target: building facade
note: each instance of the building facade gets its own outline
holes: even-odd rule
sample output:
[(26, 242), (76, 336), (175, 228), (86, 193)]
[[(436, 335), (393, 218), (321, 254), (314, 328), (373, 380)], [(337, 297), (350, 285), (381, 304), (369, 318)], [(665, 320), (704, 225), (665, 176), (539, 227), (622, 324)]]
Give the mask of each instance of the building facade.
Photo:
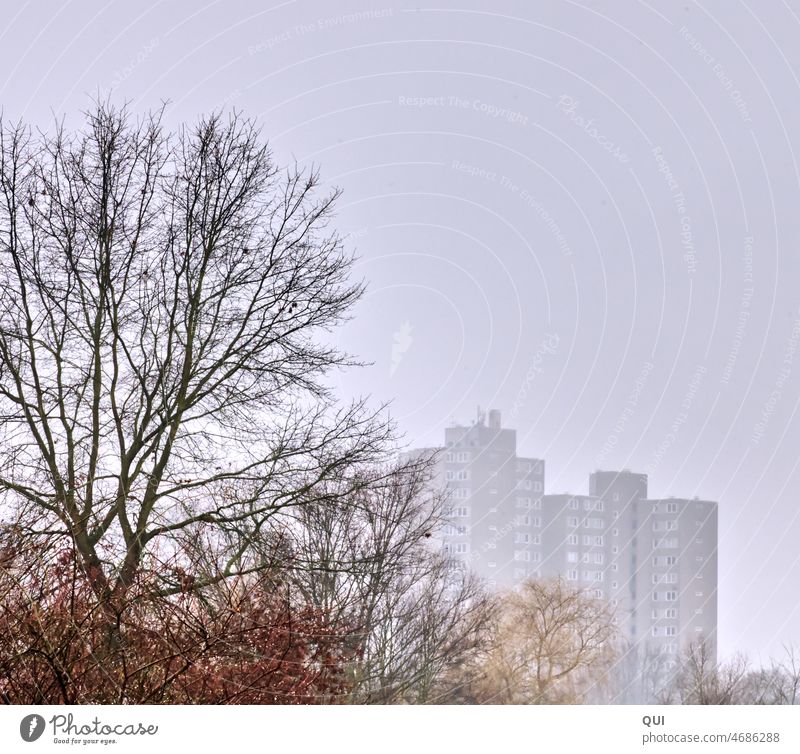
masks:
[(716, 648), (717, 610), (717, 503), (698, 499), (649, 499), (647, 475), (626, 471), (596, 471), (589, 476), (589, 495), (544, 495), (545, 460), (517, 456), (516, 431), (502, 426), (500, 412), (492, 410), (469, 425), (456, 425), (446, 428), (444, 448), (424, 448), (424, 453), (436, 452), (439, 459), (435, 483), (445, 485), (448, 492), (445, 513), (447, 521), (440, 544), (457, 568), (470, 568), (494, 588), (513, 588), (528, 578), (561, 578), (592, 595), (608, 601), (632, 655), (655, 657), (666, 671), (674, 667), (680, 652), (701, 639)]

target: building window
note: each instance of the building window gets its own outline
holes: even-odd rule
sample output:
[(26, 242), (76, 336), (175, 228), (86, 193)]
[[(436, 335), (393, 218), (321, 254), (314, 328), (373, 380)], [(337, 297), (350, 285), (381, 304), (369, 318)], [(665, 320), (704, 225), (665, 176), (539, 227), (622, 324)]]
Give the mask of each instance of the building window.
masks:
[(542, 492), (543, 488), (542, 482), (540, 481), (535, 481), (533, 485), (533, 488), (535, 492)]
[(665, 626), (664, 632), (665, 636), (669, 637), (673, 637), (677, 635), (677, 630), (674, 625)]
[(567, 543), (574, 546), (579, 544), (577, 543), (579, 543), (577, 534), (570, 534), (567, 538)]
[(541, 527), (541, 517), (536, 516), (538, 517), (533, 517), (532, 522), (533, 527)]
[(531, 499), (528, 497), (518, 497), (516, 501), (516, 508), (529, 509), (531, 506)]
[(530, 534), (517, 532), (515, 535), (515, 542), (521, 544), (528, 544), (530, 540)]
[(531, 490), (532, 485), (530, 479), (526, 479), (522, 480), (519, 480), (517, 484), (517, 488), (525, 490)]
[(580, 508), (580, 501), (577, 499), (572, 498), (569, 502), (569, 508), (572, 510), (579, 510)]
[(578, 577), (578, 571), (576, 570), (568, 570), (567, 575), (567, 580), (572, 581), (577, 581)]
[(514, 561), (521, 561), (526, 562), (530, 561), (530, 552), (526, 551), (520, 551), (518, 550), (514, 552)]
[(465, 506), (462, 506), (453, 508), (453, 517), (470, 517), (470, 509)]
[(532, 535), (532, 544), (535, 545), (540, 545), (541, 543), (541, 537), (539, 534), (536, 534)]
[(661, 531), (673, 531), (677, 530), (677, 521), (654, 521), (652, 525), (652, 530), (656, 532)]
[(619, 547), (615, 545), (613, 546), (612, 547), (612, 554), (618, 554), (619, 550)]
[(655, 567), (673, 566), (676, 562), (676, 556), (655, 556), (652, 560), (652, 565)]
[(654, 591), (652, 597), (653, 601), (677, 601), (677, 591), (672, 591), (662, 592)]
[(674, 537), (669, 538), (653, 539), (653, 549), (676, 549), (678, 546), (678, 539)]
[(676, 619), (677, 617), (677, 609), (675, 608), (667, 608), (665, 611), (665, 618), (670, 619)]
[(676, 503), (668, 503), (667, 506), (667, 513), (678, 513), (678, 504)]
[(567, 518), (567, 525), (570, 527), (577, 527), (578, 525), (578, 518), (573, 516), (571, 516)]

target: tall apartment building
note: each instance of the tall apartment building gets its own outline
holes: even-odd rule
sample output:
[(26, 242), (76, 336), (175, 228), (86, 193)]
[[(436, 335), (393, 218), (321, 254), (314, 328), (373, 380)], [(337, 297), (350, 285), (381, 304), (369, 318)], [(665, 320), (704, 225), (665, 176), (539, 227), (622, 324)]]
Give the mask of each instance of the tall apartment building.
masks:
[(492, 587), (511, 587), (528, 577), (537, 577), (541, 554), (541, 499), (544, 481), (544, 461), (516, 456), (516, 430), (501, 427), (500, 411), (489, 411), (488, 421), (480, 412), (476, 422), (468, 426), (452, 426), (445, 430), (445, 445), (440, 456), (444, 471), (444, 480), (450, 491), (449, 510), (450, 523), (445, 532), (445, 550), (456, 560), (482, 576)]
[(424, 450), (440, 452), (437, 480), (448, 487), (447, 524), (441, 544), (456, 566), (473, 570), (495, 588), (512, 588), (527, 578), (561, 577), (593, 595), (608, 600), (634, 657), (658, 657), (664, 670), (673, 668), (679, 652), (700, 638), (716, 646), (717, 602), (717, 503), (696, 499), (649, 499), (647, 476), (629, 471), (596, 471), (589, 476), (589, 495), (544, 495), (544, 460), (517, 456), (515, 430), (502, 427), (500, 412), (492, 410), (470, 425), (446, 428), (444, 448)]
[(560, 495), (544, 495), (542, 502), (542, 565), (540, 570), (542, 578), (552, 578), (561, 576), (577, 588), (588, 590), (594, 597), (609, 599), (612, 582), (607, 571), (609, 562), (608, 515), (603, 501), (590, 496), (564, 494)]

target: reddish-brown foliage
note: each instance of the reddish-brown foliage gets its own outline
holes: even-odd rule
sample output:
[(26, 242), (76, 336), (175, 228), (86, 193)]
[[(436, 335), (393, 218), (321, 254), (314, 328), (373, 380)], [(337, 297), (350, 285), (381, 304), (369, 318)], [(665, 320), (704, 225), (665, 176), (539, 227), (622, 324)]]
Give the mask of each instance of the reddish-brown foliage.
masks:
[(331, 702), (347, 692), (345, 633), (328, 625), (318, 611), (294, 601), (288, 589), (264, 574), (242, 579), (199, 593), (192, 592), (192, 577), (178, 574), (186, 591), (170, 597), (158, 594), (156, 577), (146, 573), (118, 604), (99, 601), (71, 548), (32, 548), (18, 551), (8, 541), (0, 546), (0, 698), (7, 703), (21, 704), (102, 703), (208, 703), (287, 704)]

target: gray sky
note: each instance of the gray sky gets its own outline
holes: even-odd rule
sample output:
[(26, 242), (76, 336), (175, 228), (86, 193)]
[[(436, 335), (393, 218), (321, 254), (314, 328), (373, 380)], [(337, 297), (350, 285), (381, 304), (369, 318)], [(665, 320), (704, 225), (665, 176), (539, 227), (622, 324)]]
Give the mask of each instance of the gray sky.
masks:
[(288, 1), (30, 2), (6, 1), (0, 36), (0, 100), (6, 116), (48, 125), (54, 112), (73, 120), (99, 89), (141, 111), (169, 98), (171, 123), (229, 105), (260, 119), (280, 161), (318, 162), (325, 178), (344, 189), (338, 224), (361, 254), (358, 269), (371, 283), (355, 320), (340, 333), (341, 344), (374, 364), (341, 380), (341, 395), (366, 393), (393, 402), (392, 411), (412, 445), (438, 444), (450, 419), (471, 420), (477, 405), (498, 407), (519, 433), (521, 453), (546, 458), (548, 492), (585, 492), (591, 469), (627, 467), (649, 473), (651, 496), (700, 496), (720, 502), (720, 637), (722, 651), (744, 650), (757, 660), (800, 638), (800, 454), (800, 352), (799, 163), (794, 147), (800, 142), (800, 2), (713, 2), (435, 2)]

